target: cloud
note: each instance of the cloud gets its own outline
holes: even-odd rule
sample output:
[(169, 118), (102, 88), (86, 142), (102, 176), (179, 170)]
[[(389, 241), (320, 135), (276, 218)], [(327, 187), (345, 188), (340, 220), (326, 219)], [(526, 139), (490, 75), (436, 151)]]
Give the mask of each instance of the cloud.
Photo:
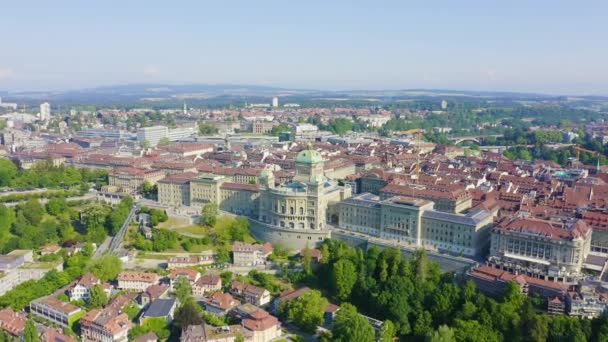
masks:
[(15, 74), (13, 70), (9, 68), (6, 68), (0, 67), (0, 80), (9, 79), (14, 78)]
[(159, 74), (159, 71), (157, 67), (151, 66), (149, 66), (145, 68), (143, 72), (145, 76), (154, 76)]

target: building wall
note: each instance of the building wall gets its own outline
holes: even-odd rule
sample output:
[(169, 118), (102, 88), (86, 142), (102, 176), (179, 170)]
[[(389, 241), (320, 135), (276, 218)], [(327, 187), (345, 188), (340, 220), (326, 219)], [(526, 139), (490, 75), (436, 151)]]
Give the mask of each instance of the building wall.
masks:
[(172, 206), (176, 207), (185, 206), (190, 206), (190, 183), (174, 183), (158, 182), (158, 200), (160, 204)]
[(257, 191), (242, 189), (221, 189), (220, 200), (219, 206), (221, 210), (227, 211), (238, 215), (253, 216), (257, 215), (258, 211), (258, 205), (260, 193)]
[(515, 272), (514, 265), (520, 265), (524, 269), (518, 269), (519, 273), (546, 277), (550, 280), (558, 279), (559, 281), (566, 280), (570, 277), (580, 273), (583, 263), (591, 248), (591, 236), (581, 237), (571, 240), (551, 239), (550, 237), (532, 236), (528, 234), (518, 234), (514, 232), (506, 233), (496, 229), (492, 230), (490, 256), (500, 260), (500, 266), (507, 271)]

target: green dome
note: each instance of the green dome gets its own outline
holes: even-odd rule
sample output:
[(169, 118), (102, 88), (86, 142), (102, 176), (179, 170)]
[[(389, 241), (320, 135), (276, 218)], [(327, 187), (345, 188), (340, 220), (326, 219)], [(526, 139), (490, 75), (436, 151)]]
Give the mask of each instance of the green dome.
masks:
[(314, 164), (323, 162), (323, 160), (319, 152), (316, 151), (311, 149), (307, 149), (300, 152), (299, 152), (296, 158), (296, 163)]
[(265, 169), (261, 171), (260, 176), (262, 178), (268, 178), (273, 176), (273, 172), (272, 171), (268, 169)]

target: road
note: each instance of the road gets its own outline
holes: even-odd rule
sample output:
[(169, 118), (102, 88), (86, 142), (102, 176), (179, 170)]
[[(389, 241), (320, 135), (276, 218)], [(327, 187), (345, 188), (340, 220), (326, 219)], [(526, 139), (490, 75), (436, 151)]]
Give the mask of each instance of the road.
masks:
[(122, 242), (130, 224), (133, 220), (136, 214), (139, 209), (139, 204), (135, 204), (132, 208), (123, 224), (118, 232), (112, 239), (108, 249), (109, 253), (115, 253), (118, 248)]
[[(88, 200), (95, 199), (96, 197), (96, 192), (89, 192), (87, 194), (80, 196), (78, 196), (66, 197), (67, 202), (68, 201), (73, 201)], [(6, 206), (10, 207), (18, 205), (20, 201), (16, 202), (11, 202), (1, 203)], [(49, 199), (50, 198), (38, 198), (39, 202), (44, 205), (44, 204), (48, 203)]]

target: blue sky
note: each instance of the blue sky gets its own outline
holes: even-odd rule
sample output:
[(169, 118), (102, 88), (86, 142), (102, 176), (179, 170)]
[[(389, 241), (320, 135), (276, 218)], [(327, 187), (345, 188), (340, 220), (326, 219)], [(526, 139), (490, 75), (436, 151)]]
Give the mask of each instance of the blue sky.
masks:
[(497, 0), (393, 1), (314, 1), (271, 1), (259, 0), (237, 1), (162, 1), (110, 0), (96, 1), (0, 0), (1, 17), (0, 22), (0, 90), (69, 89), (102, 85), (150, 82), (183, 83), (232, 83), (327, 89), (389, 89), (424, 88), (526, 91), (561, 94), (608, 94), (608, 1), (501, 1)]

